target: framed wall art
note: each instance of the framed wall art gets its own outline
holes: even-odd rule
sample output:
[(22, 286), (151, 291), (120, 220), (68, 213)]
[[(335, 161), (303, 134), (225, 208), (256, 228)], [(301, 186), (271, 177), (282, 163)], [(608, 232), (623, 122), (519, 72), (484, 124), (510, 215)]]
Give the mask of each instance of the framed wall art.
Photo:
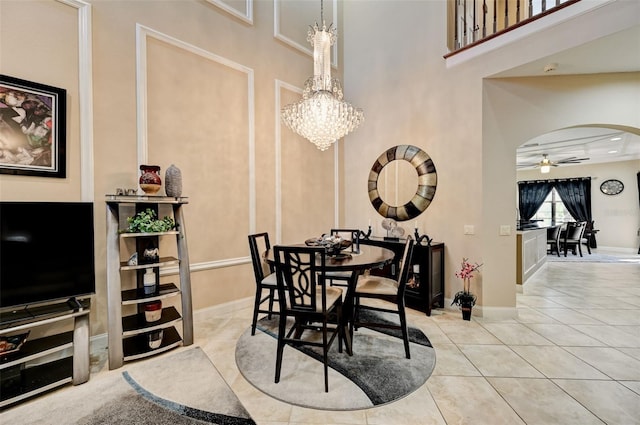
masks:
[(66, 178), (66, 90), (0, 74), (0, 174), (8, 174), (60, 178)]

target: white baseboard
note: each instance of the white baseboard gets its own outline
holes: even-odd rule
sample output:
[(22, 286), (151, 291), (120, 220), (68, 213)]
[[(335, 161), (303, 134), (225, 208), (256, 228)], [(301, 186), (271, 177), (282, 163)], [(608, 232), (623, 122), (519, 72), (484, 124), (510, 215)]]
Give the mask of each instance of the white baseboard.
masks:
[(214, 311), (218, 313), (231, 313), (238, 310), (245, 308), (253, 308), (254, 297), (252, 296), (229, 302), (208, 307), (194, 311), (194, 317), (199, 315), (208, 313)]
[(516, 307), (493, 307), (475, 306), (473, 310), (474, 314), (477, 309), (478, 311), (478, 316), (486, 320), (506, 320), (513, 319), (517, 318), (517, 311)]
[(637, 248), (614, 247), (603, 246), (597, 246), (599, 247), (592, 250), (599, 251), (607, 251), (620, 253), (629, 254), (637, 254), (638, 250)]
[[(507, 320), (517, 318), (517, 311), (516, 307), (486, 307), (479, 305), (473, 306), (472, 317), (481, 317), (488, 320)], [(459, 311), (458, 307), (454, 306), (451, 306), (452, 299), (445, 298), (445, 310), (452, 311)]]

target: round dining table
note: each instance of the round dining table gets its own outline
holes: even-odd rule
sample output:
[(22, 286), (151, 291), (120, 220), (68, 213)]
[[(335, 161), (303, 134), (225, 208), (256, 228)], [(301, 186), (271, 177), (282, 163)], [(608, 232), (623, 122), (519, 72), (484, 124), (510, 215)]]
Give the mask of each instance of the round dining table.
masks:
[[(353, 329), (354, 307), (354, 297), (356, 284), (359, 276), (366, 270), (377, 268), (381, 268), (393, 262), (395, 254), (392, 250), (377, 246), (360, 244), (359, 252), (351, 252), (349, 248), (342, 251), (340, 255), (336, 256), (331, 256), (327, 255), (325, 263), (325, 270), (333, 272), (336, 271), (348, 271), (352, 273), (343, 302), (343, 316), (348, 322), (350, 332), (349, 332), (347, 344), (347, 350), (350, 355), (352, 354), (351, 343)], [(272, 248), (263, 253), (263, 259), (268, 263), (275, 264), (274, 251)], [(294, 246), (307, 246), (302, 243)]]

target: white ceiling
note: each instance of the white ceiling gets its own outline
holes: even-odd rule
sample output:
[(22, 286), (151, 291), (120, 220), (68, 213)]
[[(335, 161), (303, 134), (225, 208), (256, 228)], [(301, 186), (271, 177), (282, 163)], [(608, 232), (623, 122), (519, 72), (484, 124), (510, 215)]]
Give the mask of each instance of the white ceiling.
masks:
[[(640, 24), (630, 28), (565, 51), (532, 62), (501, 73), (498, 77), (515, 77), (627, 72), (640, 72)], [(539, 162), (546, 153), (551, 161), (558, 161), (570, 157), (591, 158), (581, 163), (597, 163), (640, 159), (640, 136), (627, 132), (605, 128), (591, 127), (578, 127), (556, 131), (533, 138), (521, 146), (517, 152), (517, 160), (518, 164)], [(555, 69), (545, 72), (545, 67)], [(616, 136), (622, 139), (612, 141)], [(518, 167), (524, 169), (533, 167)]]
[[(597, 163), (623, 161), (640, 159), (640, 136), (627, 132), (608, 128), (588, 127), (575, 127), (551, 132), (531, 139), (517, 150), (517, 161), (519, 169), (535, 168), (532, 166), (521, 166), (525, 164), (536, 164), (542, 159), (545, 153), (553, 163), (570, 158), (589, 158), (580, 163)], [(572, 164), (565, 164), (561, 166), (569, 166)]]
[[(640, 24), (632, 27), (595, 40), (565, 51), (548, 56), (494, 75), (494, 77), (515, 77), (555, 75), (587, 74), (602, 73), (627, 72), (640, 71)], [(545, 71), (545, 67), (550, 64), (556, 64), (555, 69), (551, 71)]]

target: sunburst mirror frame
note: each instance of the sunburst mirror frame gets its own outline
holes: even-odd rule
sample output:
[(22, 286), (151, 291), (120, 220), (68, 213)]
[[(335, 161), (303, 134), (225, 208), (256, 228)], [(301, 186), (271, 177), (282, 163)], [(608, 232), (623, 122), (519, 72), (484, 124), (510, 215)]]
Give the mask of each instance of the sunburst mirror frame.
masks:
[[(368, 191), (370, 200), (373, 206), (380, 215), (386, 218), (392, 218), (398, 221), (407, 221), (420, 215), (431, 203), (435, 195), (437, 183), (437, 175), (435, 166), (429, 155), (418, 147), (410, 145), (398, 145), (389, 149), (377, 158), (371, 169), (368, 180)], [(409, 162), (415, 169), (418, 175), (418, 186), (415, 194), (410, 201), (401, 206), (393, 206), (384, 201), (380, 196), (378, 189), (378, 179), (384, 167), (395, 160), (404, 160)]]

